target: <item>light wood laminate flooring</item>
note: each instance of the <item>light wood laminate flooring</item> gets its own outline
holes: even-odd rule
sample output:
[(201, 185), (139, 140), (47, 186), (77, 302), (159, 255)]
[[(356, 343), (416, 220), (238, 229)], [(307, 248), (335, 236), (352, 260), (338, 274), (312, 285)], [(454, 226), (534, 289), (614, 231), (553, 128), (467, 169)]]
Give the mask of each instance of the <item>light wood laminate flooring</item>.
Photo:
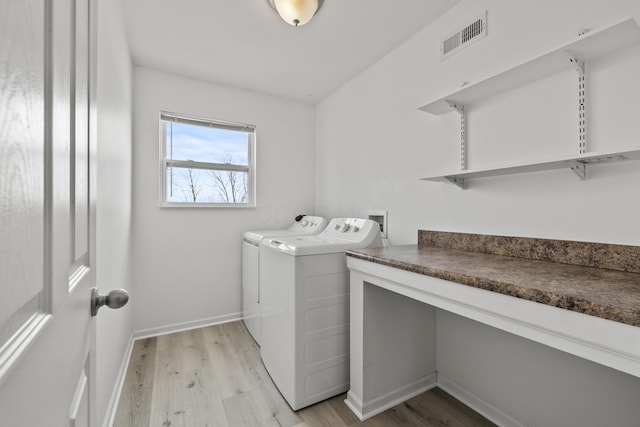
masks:
[(437, 387), (397, 406), (361, 423), (344, 403), (345, 393), (296, 412), (292, 411), (271, 380), (259, 357), (259, 349), (240, 321), (218, 325), (135, 341), (113, 427), (209, 427), (280, 426), (284, 427), (303, 426), (446, 426), (453, 427), (494, 425)]

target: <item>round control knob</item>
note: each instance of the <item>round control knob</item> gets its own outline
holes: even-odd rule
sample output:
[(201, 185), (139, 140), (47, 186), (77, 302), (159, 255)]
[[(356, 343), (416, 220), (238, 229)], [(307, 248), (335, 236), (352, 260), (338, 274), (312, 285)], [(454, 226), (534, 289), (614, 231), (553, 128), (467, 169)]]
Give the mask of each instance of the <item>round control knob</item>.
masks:
[(346, 232), (350, 229), (350, 225), (346, 223), (345, 223), (340, 227), (340, 231), (342, 232)]

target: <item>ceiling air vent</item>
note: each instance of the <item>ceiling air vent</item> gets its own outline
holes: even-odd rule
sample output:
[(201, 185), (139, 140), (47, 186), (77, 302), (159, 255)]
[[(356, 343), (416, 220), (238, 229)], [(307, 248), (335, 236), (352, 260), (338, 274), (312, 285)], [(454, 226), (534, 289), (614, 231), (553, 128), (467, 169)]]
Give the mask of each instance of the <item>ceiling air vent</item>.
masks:
[(441, 40), (441, 61), (466, 47), (487, 36), (487, 12), (485, 11), (468, 25)]

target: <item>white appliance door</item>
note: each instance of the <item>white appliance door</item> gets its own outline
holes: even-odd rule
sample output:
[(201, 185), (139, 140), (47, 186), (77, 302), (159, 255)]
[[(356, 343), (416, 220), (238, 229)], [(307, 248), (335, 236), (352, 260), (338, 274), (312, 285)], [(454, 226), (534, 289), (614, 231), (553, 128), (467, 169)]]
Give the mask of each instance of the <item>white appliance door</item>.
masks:
[(10, 426), (96, 426), (94, 404), (95, 352), (94, 323), (90, 309), (91, 295), (95, 280), (95, 181), (94, 177), (96, 113), (95, 106), (95, 0), (57, 0), (53, 2), (38, 0), (0, 1), (0, 218), (0, 424)]

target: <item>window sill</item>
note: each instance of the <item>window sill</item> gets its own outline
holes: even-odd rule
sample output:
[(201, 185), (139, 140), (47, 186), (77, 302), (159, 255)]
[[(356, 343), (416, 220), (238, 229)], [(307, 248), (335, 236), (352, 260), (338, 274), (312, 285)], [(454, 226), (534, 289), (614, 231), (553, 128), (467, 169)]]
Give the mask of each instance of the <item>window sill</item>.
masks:
[(163, 202), (159, 204), (159, 208), (222, 208), (227, 209), (231, 208), (242, 209), (249, 209), (256, 208), (256, 204), (237, 204), (215, 203), (191, 203), (169, 202)]

